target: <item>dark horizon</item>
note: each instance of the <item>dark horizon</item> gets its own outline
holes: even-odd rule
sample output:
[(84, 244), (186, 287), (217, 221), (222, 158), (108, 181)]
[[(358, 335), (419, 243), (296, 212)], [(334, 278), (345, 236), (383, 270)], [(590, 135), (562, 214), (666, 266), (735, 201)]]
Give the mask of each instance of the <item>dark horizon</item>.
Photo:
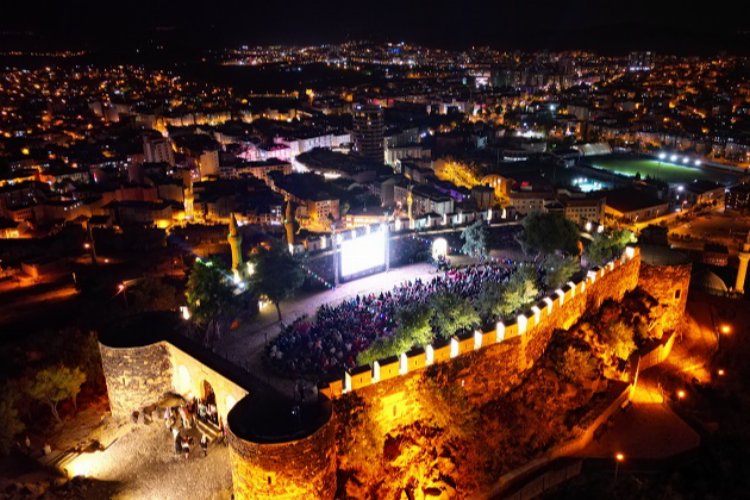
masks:
[(311, 2), (257, 3), (225, 2), (212, 9), (204, 3), (190, 0), (175, 5), (137, 0), (120, 9), (87, 0), (50, 5), (38, 0), (8, 6), (0, 22), (0, 48), (86, 49), (104, 51), (120, 51), (160, 44), (177, 49), (205, 49), (241, 45), (305, 45), (342, 42), (346, 40), (405, 41), (437, 48), (464, 49), (473, 46), (488, 46), (503, 50), (593, 50), (604, 54), (650, 49), (664, 53), (705, 55), (721, 51), (746, 54), (750, 33), (742, 24), (750, 10), (747, 6), (736, 8), (726, 1), (712, 2), (709, 9), (691, 9), (671, 1), (657, 5), (641, 0), (629, 3), (621, 8), (587, 1), (495, 4), (488, 2), (475, 2), (467, 6), (447, 2), (381, 3), (364, 5), (335, 1), (320, 7)]

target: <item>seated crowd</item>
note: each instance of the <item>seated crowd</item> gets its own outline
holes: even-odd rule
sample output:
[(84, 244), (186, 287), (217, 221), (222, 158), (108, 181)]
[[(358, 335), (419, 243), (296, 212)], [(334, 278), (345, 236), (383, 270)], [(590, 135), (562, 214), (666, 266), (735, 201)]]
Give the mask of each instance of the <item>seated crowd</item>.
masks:
[(403, 283), (384, 293), (360, 296), (344, 301), (337, 305), (323, 305), (318, 309), (315, 318), (301, 317), (285, 328), (281, 335), (271, 343), (268, 352), (268, 359), (275, 368), (286, 373), (298, 375), (318, 375), (355, 367), (358, 354), (366, 349), (379, 337), (392, 335), (397, 327), (395, 320), (398, 309), (408, 304), (427, 302), (434, 294), (447, 293), (469, 298), (478, 295), (483, 283), (490, 281), (502, 282), (508, 278), (510, 270), (497, 264), (485, 264), (450, 270), (428, 281), (418, 279)]

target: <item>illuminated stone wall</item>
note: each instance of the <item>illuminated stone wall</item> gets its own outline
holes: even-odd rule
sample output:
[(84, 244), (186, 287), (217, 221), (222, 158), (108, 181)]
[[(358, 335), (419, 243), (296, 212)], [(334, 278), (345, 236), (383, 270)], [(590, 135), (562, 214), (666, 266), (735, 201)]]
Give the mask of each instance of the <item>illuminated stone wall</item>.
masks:
[(341, 382), (336, 381), (325, 391), (334, 397), (334, 404), (342, 422), (353, 421), (347, 413), (358, 406), (352, 404), (352, 398), (362, 401), (369, 415), (373, 415), (375, 425), (383, 434), (430, 416), (431, 408), (425, 402), (425, 391), (432, 387), (447, 388), (453, 386), (474, 405), (481, 405), (502, 395), (520, 384), (524, 372), (541, 357), (555, 330), (568, 330), (586, 314), (595, 312), (603, 302), (609, 299), (620, 300), (627, 292), (637, 287), (640, 261), (637, 250), (632, 256), (592, 272), (582, 281), (568, 285), (560, 291), (562, 295), (552, 295), (548, 301), (542, 301), (525, 315), (527, 327), (524, 333), (518, 322), (504, 326), (501, 341), (497, 331), (484, 332), (468, 338), (456, 339), (446, 346), (434, 347), (432, 364), (426, 362), (426, 353), (421, 351), (379, 362), (377, 370), (354, 371)]
[(308, 437), (298, 440), (281, 443), (255, 443), (239, 438), (229, 429), (230, 458), (232, 473), (234, 498), (253, 500), (260, 498), (309, 499), (333, 499), (336, 491), (337, 446), (335, 437), (336, 427), (334, 418), (330, 418), (322, 427)]
[(174, 392), (188, 398), (193, 397), (204, 398), (206, 389), (205, 384), (209, 384), (215, 395), (218, 414), (222, 421), (226, 423), (226, 416), (235, 404), (248, 394), (247, 390), (215, 370), (202, 363), (186, 352), (168, 343), (169, 360), (172, 374), (171, 387)]
[(106, 381), (109, 401), (113, 416), (117, 418), (124, 418), (129, 416), (135, 411), (161, 400), (164, 394), (172, 390), (172, 373), (168, 350), (164, 343), (160, 342), (140, 347), (114, 348), (100, 344), (103, 371)]
[(644, 261), (641, 265), (639, 277), (639, 287), (655, 298), (664, 309), (661, 319), (662, 332), (671, 332), (678, 329), (686, 308), (687, 300), (692, 268), (691, 262), (664, 265), (650, 264)]
[(235, 404), (248, 394), (247, 390), (220, 373), (168, 342), (161, 341), (156, 343), (140, 347), (113, 348), (100, 344), (102, 362), (112, 414), (117, 418), (123, 418), (144, 407), (161, 401), (164, 395), (171, 392), (187, 398), (196, 397), (202, 398), (206, 396), (206, 384), (210, 385), (215, 395), (218, 414), (224, 422), (227, 414)]

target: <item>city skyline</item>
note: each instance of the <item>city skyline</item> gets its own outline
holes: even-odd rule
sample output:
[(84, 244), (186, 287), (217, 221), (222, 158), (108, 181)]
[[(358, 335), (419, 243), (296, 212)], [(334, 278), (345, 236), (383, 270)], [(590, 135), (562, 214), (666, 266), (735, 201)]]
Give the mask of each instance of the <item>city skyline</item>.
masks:
[(0, 23), (3, 36), (0, 43), (13, 45), (36, 44), (121, 50), (147, 44), (149, 40), (168, 43), (180, 48), (215, 47), (239, 44), (319, 44), (366, 38), (396, 42), (403, 40), (444, 48), (469, 48), (474, 45), (486, 45), (501, 49), (597, 49), (607, 52), (648, 49), (684, 53), (702, 53), (719, 50), (746, 52), (748, 32), (741, 23), (748, 15), (746, 6), (737, 6), (723, 0), (712, 4), (710, 9), (688, 9), (673, 1), (655, 4), (640, 0), (618, 9), (595, 2), (544, 2), (535, 4), (479, 2), (458, 6), (448, 2), (381, 3), (377, 5), (328, 2), (323, 6), (308, 2), (287, 2), (283, 4), (231, 2), (222, 4), (221, 9), (208, 9), (197, 1), (182, 2), (179, 8), (164, 2), (130, 2), (127, 9), (114, 9), (89, 0), (82, 0), (71, 5), (31, 1), (8, 6)]
[(691, 9), (677, 4), (509, 3), (230, 3), (45, 3), (33, 0), (11, 6), (0, 21), (0, 410), (0, 492), (10, 498), (308, 499), (597, 498), (743, 498), (750, 464), (750, 308), (750, 69), (743, 12), (718, 3)]

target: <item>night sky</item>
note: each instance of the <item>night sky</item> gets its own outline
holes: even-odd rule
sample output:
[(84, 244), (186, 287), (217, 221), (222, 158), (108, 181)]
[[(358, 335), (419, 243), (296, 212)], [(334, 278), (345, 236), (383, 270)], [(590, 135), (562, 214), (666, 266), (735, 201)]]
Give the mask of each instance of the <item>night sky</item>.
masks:
[(404, 40), (449, 48), (462, 48), (476, 44), (511, 49), (551, 49), (584, 48), (612, 51), (646, 48), (679, 52), (700, 52), (720, 50), (743, 52), (748, 50), (750, 2), (715, 0), (691, 8), (692, 2), (651, 0), (611, 1), (447, 1), (376, 1), (369, 2), (270, 0), (265, 2), (232, 0), (212, 2), (192, 0), (158, 1), (27, 0), (3, 3), (0, 25), (5, 44), (42, 43), (48, 46), (74, 45), (100, 48), (133, 45), (148, 39), (158, 39), (193, 47), (213, 47), (239, 43), (259, 44), (274, 43), (302, 44), (367, 38), (392, 41)]

